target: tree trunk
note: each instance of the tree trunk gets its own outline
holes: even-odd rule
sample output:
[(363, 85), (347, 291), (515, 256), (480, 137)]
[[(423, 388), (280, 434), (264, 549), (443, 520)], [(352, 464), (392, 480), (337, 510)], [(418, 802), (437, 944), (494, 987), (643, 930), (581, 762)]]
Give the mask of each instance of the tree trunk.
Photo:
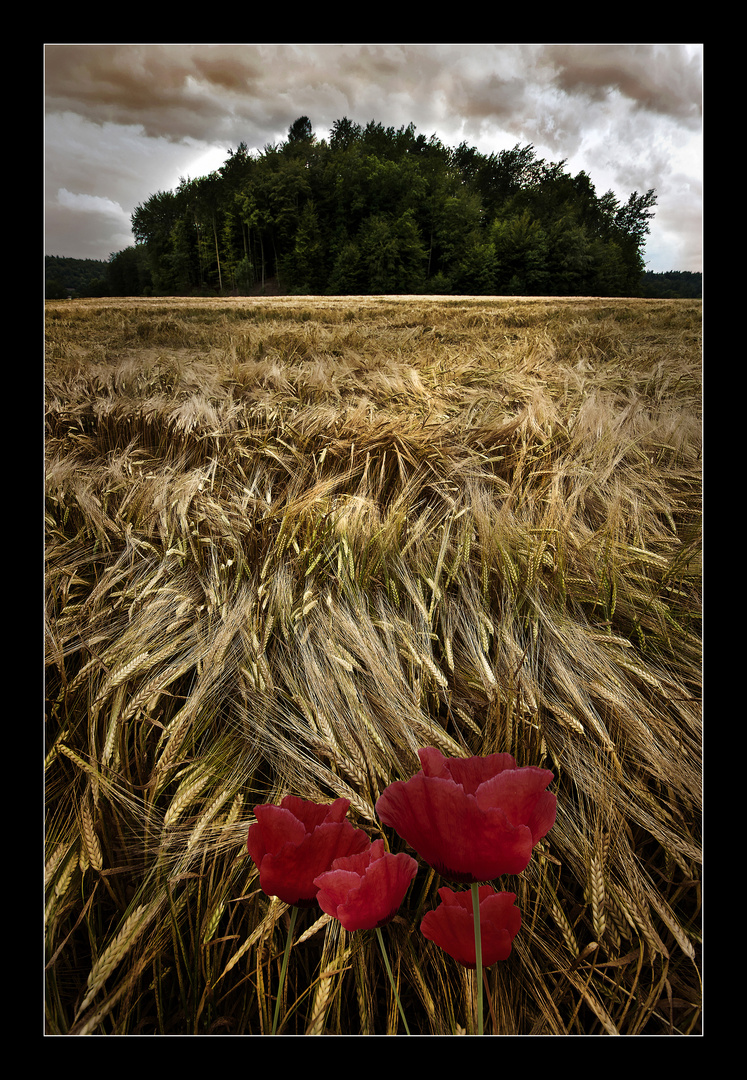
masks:
[(219, 290), (222, 294), (223, 290), (222, 285), (222, 281), (221, 268), (219, 254), (217, 232), (215, 220), (215, 216), (213, 214), (213, 226), (218, 273), (219, 279)]

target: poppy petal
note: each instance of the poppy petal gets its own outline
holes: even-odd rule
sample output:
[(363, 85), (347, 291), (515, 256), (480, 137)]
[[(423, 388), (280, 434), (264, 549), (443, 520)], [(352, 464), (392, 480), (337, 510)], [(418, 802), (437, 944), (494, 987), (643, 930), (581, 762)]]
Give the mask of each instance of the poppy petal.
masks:
[[(458, 893), (443, 887), (439, 892), (441, 902), (437, 908), (427, 913), (421, 923), (421, 932), (465, 967), (476, 968), (475, 932), (471, 890)], [(489, 885), (479, 888), (482, 963), (487, 967), (498, 961), (507, 959), (511, 951), (513, 939), (521, 926), (521, 914), (514, 904), (516, 897), (513, 893), (496, 893)]]
[(486, 813), (479, 805), (475, 796), (467, 794), (451, 780), (424, 777), (421, 772), (407, 782), (396, 782), (384, 791), (377, 802), (376, 809), (382, 822), (392, 827), (430, 865), (448, 880), (467, 882), (490, 880), (505, 873), (520, 873), (528, 865), (532, 850), (532, 833), (526, 826), (513, 827), (499, 809), (492, 809)]

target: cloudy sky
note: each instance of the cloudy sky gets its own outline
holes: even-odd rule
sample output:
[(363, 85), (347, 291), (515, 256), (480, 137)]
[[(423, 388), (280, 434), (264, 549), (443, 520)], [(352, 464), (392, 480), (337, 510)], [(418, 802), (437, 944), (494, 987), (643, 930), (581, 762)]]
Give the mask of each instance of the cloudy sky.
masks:
[(532, 143), (539, 157), (555, 162), (565, 159), (570, 173), (588, 172), (599, 196), (610, 189), (624, 203), (631, 192), (656, 188), (658, 203), (645, 253), (648, 270), (702, 270), (702, 44), (378, 44), (45, 44), (45, 254), (101, 259), (134, 243), (129, 224), (134, 208), (158, 190), (174, 190), (182, 176), (199, 177), (219, 168), (240, 141), (257, 150), (286, 138), (291, 123), (306, 114), (318, 138), (327, 138), (334, 121), (345, 116), (363, 126), (371, 120), (397, 128), (412, 122), (419, 134), (436, 134), (447, 147), (465, 142), (486, 154)]

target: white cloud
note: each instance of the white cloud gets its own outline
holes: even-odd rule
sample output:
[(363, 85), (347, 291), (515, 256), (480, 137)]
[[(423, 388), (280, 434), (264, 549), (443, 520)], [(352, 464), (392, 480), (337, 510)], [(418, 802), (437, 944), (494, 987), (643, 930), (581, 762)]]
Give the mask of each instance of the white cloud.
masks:
[(81, 212), (103, 214), (111, 217), (125, 219), (129, 224), (129, 217), (122, 208), (120, 204), (104, 197), (81, 193), (73, 193), (64, 188), (59, 188), (57, 195), (57, 200), (60, 206)]
[(130, 216), (116, 201), (106, 197), (71, 191), (60, 186), (55, 198), (48, 200), (45, 216), (46, 253), (74, 258), (102, 260), (106, 261), (110, 255), (134, 244)]

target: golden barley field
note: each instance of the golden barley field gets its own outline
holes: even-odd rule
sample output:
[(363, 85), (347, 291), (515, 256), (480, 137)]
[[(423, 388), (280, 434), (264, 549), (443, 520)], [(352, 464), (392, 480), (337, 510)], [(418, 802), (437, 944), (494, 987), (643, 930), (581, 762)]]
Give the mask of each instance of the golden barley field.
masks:
[[(346, 797), (351, 822), (396, 851), (406, 846), (377, 820), (373, 805), (385, 786), (418, 770), (417, 748), (434, 745), (449, 757), (502, 753), (553, 770), (558, 818), (523, 874), (494, 883), (516, 894), (523, 921), (509, 958), (485, 970), (486, 1035), (701, 1035), (701, 303), (685, 300), (381, 296), (307, 297), (46, 302), (45, 561), (46, 634), (45, 1031), (52, 1035), (269, 1035), (289, 919), (288, 906), (263, 894), (245, 844), (255, 805), (293, 794), (319, 802)], [(374, 935), (347, 932), (317, 908), (300, 914), (280, 1003), (279, 1035), (405, 1035)], [(418, 926), (443, 882), (423, 863), (384, 937), (412, 1035), (472, 1035), (475, 975), (425, 939)]]

